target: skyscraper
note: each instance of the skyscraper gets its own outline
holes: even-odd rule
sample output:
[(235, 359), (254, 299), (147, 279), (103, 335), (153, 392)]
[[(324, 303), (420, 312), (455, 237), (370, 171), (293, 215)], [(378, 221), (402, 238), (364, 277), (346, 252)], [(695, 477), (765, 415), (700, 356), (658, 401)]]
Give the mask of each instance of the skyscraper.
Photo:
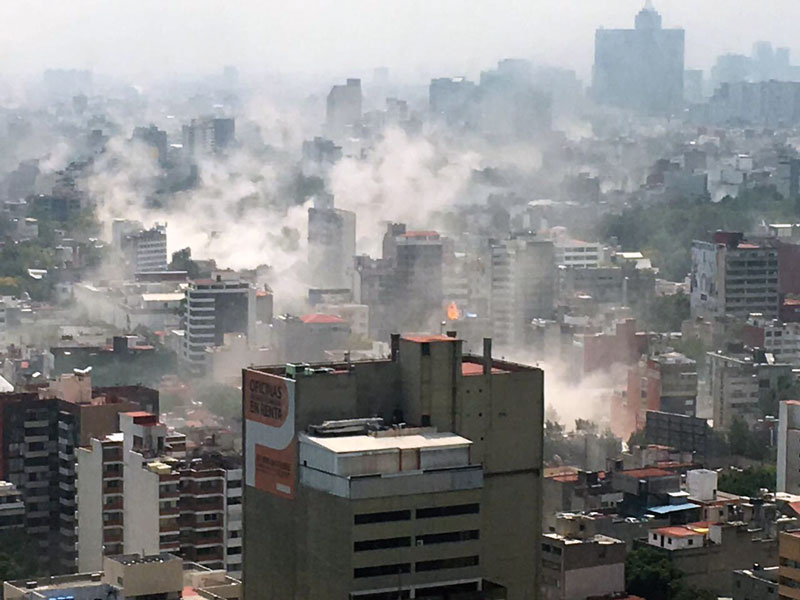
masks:
[(491, 358), (491, 340), (485, 340), (483, 355), (462, 354), (462, 341), (450, 336), (392, 336), (391, 359), (307, 366), (294, 364), (243, 370), (244, 437), (244, 578), (248, 598), (357, 598), (361, 599), (429, 597), (483, 598), (495, 585), (506, 589), (508, 600), (538, 597), (541, 521), (543, 378), (542, 370)]
[(683, 102), (684, 70), (684, 29), (663, 29), (661, 15), (654, 9), (651, 0), (647, 0), (645, 7), (637, 14), (634, 29), (600, 29), (596, 31), (592, 92), (595, 99), (598, 103), (639, 111), (649, 114), (670, 114), (681, 108)]
[(361, 80), (356, 78), (348, 78), (345, 85), (337, 85), (333, 86), (327, 97), (326, 112), (326, 123), (328, 135), (336, 141), (346, 137), (350, 129), (361, 121), (362, 107)]
[(315, 286), (322, 288), (351, 288), (356, 241), (356, 213), (335, 208), (332, 196), (325, 194), (316, 198), (313, 207), (308, 209), (308, 241), (309, 265)]

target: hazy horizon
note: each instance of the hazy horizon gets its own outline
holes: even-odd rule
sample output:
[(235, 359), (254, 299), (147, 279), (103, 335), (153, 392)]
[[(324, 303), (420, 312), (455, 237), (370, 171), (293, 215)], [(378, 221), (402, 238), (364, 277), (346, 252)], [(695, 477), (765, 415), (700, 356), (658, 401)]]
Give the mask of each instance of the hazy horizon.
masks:
[[(643, 0), (592, 0), (544, 1), (500, 0), (490, 3), (471, 0), (380, 2), (345, 0), (335, 3), (313, 0), (293, 4), (244, 0), (225, 2), (217, 0), (143, 0), (131, 1), (75, 0), (65, 3), (32, 0), (2, 3), (0, 15), (7, 27), (0, 41), (4, 61), (1, 73), (9, 78), (34, 76), (46, 68), (88, 68), (97, 73), (135, 81), (215, 72), (230, 63), (246, 74), (279, 73), (311, 76), (368, 75), (374, 67), (387, 66), (394, 81), (419, 83), (437, 75), (475, 75), (503, 57), (527, 58), (575, 70), (586, 82), (591, 72), (595, 28), (631, 28), (635, 14), (644, 4)], [(708, 69), (720, 53), (731, 52), (750, 54), (753, 42), (764, 39), (778, 46), (789, 46), (800, 63), (800, 42), (796, 42), (792, 24), (800, 18), (800, 3), (783, 0), (771, 2), (768, 9), (757, 3), (732, 4), (721, 0), (654, 0), (666, 27), (683, 27), (686, 31), (686, 67)]]

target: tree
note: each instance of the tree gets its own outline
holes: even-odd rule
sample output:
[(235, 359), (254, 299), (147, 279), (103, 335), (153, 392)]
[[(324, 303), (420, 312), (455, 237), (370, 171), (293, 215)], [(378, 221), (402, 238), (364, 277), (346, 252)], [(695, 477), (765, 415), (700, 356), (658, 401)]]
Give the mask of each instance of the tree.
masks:
[(625, 568), (626, 590), (629, 594), (640, 596), (648, 600), (671, 600), (680, 587), (682, 572), (673, 566), (667, 555), (655, 548), (644, 546), (627, 553)]
[(732, 469), (720, 473), (718, 484), (718, 489), (732, 494), (751, 497), (758, 497), (762, 488), (774, 491), (776, 483), (776, 470), (775, 466), (760, 467), (762, 468)]
[(22, 530), (12, 530), (0, 533), (0, 581), (30, 578), (39, 574), (39, 566), (38, 562), (39, 550), (34, 541)]
[(643, 313), (639, 315), (647, 329), (662, 332), (669, 332), (680, 331), (682, 322), (690, 318), (690, 304), (689, 297), (680, 290), (675, 294), (654, 297), (644, 308)]

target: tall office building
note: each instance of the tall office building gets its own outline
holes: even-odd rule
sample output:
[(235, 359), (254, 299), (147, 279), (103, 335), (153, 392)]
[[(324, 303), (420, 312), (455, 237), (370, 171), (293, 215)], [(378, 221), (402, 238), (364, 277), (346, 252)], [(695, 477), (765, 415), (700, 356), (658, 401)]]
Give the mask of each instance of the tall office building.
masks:
[(538, 240), (531, 234), (521, 234), (492, 244), (491, 271), (491, 310), (493, 335), (497, 342), (505, 347), (521, 344), (527, 327), (534, 318), (550, 318), (554, 308), (556, 283), (556, 263), (554, 242), (546, 240)]
[(118, 395), (109, 390), (103, 394), (93, 392), (89, 374), (78, 373), (61, 377), (52, 388), (36, 393), (16, 393), (0, 394), (0, 479), (13, 483), (21, 493), (25, 506), (25, 531), (39, 545), (42, 568), (51, 573), (73, 572), (76, 564), (76, 447), (88, 444), (92, 437), (103, 437), (118, 430), (118, 415), (122, 412), (147, 408), (158, 412), (158, 401), (145, 403), (129, 388), (130, 396)]
[(543, 381), (542, 370), (491, 358), (491, 340), (485, 340), (483, 356), (462, 354), (462, 341), (451, 336), (393, 336), (389, 359), (308, 366), (296, 365), (243, 369), (244, 439), (244, 577), (247, 598), (446, 598), (462, 592), (465, 598), (480, 598), (501, 587), (511, 600), (539, 596), (542, 468)]
[(356, 78), (348, 78), (345, 85), (334, 85), (328, 95), (326, 105), (326, 125), (328, 136), (336, 142), (349, 135), (353, 127), (359, 124), (362, 114), (362, 103), (361, 80)]
[(186, 299), (186, 309), (184, 317), (184, 337), (179, 358), (182, 368), (191, 374), (200, 375), (204, 374), (208, 358), (208, 349), (223, 345), (225, 333), (245, 333), (251, 341), (255, 335), (256, 309), (256, 290), (251, 284), (236, 277), (231, 278), (217, 273), (213, 279), (199, 280), (190, 283)]
[(356, 249), (356, 213), (335, 208), (332, 196), (325, 194), (316, 198), (313, 207), (308, 209), (308, 258), (314, 285), (320, 288), (352, 288), (354, 258)]
[(595, 60), (593, 74), (592, 92), (596, 102), (652, 114), (669, 114), (679, 110), (683, 103), (684, 89), (684, 29), (663, 29), (661, 16), (653, 7), (651, 1), (647, 0), (645, 7), (637, 14), (634, 29), (598, 29), (595, 36)]
[(778, 241), (771, 239), (752, 241), (745, 240), (741, 233), (717, 231), (713, 236), (712, 242), (694, 241), (692, 245), (692, 265), (690, 289), (691, 316), (710, 319), (718, 316), (733, 315), (740, 318), (746, 318), (752, 313), (758, 313), (768, 319), (777, 318), (779, 308)]

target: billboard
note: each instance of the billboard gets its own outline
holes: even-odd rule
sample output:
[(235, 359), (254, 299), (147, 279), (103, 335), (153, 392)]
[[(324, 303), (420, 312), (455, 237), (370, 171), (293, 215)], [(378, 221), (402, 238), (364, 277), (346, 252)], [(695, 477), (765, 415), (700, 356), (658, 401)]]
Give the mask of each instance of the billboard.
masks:
[(290, 499), (294, 498), (296, 483), (297, 445), (295, 431), (295, 381), (279, 376), (251, 370), (245, 370), (243, 390), (245, 433), (245, 484), (265, 492)]

